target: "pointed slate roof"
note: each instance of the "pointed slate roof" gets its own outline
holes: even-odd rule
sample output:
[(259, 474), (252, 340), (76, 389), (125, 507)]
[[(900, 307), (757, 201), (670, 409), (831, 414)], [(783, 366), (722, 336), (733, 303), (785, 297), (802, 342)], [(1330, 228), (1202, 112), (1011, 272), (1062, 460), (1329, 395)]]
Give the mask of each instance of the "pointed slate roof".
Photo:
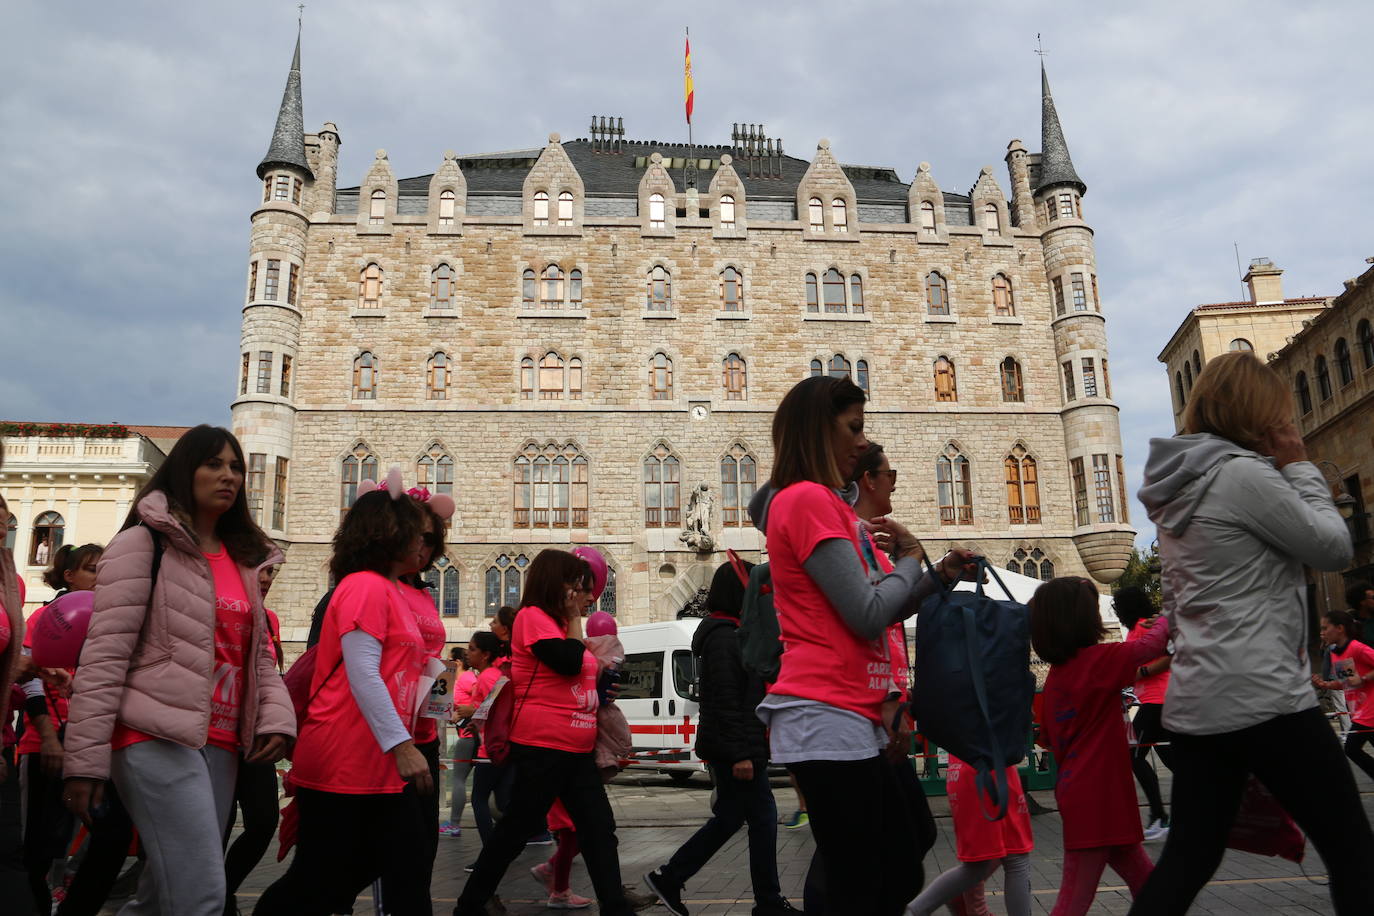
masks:
[(1042, 146), (1039, 177), (1035, 190), (1058, 184), (1068, 184), (1076, 186), (1081, 194), (1086, 193), (1086, 186), (1075, 171), (1053, 101), (1045, 69), (1042, 62)]
[(260, 179), (273, 167), (289, 166), (302, 170), (310, 179), (314, 177), (307, 160), (305, 150), (300, 65), (300, 36), (298, 32), (291, 68), (287, 80), (269, 149), (257, 168), (257, 174)]

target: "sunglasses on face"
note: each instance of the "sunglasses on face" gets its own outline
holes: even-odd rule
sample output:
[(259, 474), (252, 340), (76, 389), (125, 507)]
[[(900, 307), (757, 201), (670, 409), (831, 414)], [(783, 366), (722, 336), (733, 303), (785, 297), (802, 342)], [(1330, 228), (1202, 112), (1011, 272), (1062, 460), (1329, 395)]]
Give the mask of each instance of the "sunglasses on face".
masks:
[(427, 532), (422, 535), (424, 544), (431, 549), (438, 550), (443, 544), (443, 536), (434, 532)]

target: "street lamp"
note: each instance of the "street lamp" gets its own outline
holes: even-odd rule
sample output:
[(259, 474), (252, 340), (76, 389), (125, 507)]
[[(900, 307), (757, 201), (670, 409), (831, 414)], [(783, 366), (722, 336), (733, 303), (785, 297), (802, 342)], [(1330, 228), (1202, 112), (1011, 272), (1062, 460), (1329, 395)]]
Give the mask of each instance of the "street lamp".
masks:
[[(1348, 521), (1353, 517), (1358, 506), (1356, 499), (1348, 492), (1343, 481), (1340, 476), (1340, 469), (1335, 463), (1328, 460), (1319, 460), (1314, 463), (1327, 479), (1330, 487), (1334, 491), (1332, 495), (1335, 506), (1343, 519)], [(1334, 472), (1336, 483), (1330, 484), (1332, 478), (1325, 473), (1328, 467)]]

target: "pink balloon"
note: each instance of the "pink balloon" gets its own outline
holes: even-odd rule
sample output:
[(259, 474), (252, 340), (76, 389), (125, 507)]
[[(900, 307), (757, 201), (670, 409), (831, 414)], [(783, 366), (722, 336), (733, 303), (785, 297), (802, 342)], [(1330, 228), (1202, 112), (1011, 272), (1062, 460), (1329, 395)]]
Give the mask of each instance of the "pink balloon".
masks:
[(594, 547), (583, 545), (573, 549), (571, 553), (583, 559), (590, 565), (593, 575), (593, 600), (598, 600), (603, 592), (608, 578), (608, 568), (604, 556)]
[(38, 666), (46, 668), (73, 668), (77, 666), (81, 650), (87, 634), (93, 609), (93, 592), (88, 590), (68, 592), (46, 606), (37, 617), (32, 630), (32, 657)]
[(587, 617), (584, 627), (585, 634), (590, 637), (617, 634), (618, 626), (614, 617), (603, 611), (596, 611)]

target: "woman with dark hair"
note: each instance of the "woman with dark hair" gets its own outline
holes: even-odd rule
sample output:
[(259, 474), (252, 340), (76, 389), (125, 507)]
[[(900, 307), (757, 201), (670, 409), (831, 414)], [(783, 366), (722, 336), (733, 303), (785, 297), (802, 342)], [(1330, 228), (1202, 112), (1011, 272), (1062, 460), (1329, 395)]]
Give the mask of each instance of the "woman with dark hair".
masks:
[(1357, 639), (1359, 627), (1353, 615), (1344, 610), (1331, 610), (1323, 616), (1321, 630), (1322, 642), (1331, 648), (1332, 679), (1325, 680), (1315, 673), (1312, 679), (1314, 686), (1322, 689), (1343, 691), (1353, 725), (1344, 742), (1347, 757), (1374, 780), (1374, 759), (1363, 747), (1374, 740), (1374, 683), (1374, 649)]
[(512, 682), (504, 688), (514, 691), (511, 733), (512, 802), (485, 845), (455, 907), (454, 916), (481, 916), (511, 862), (519, 855), (529, 837), (540, 828), (554, 800), (561, 800), (572, 820), (602, 914), (617, 916), (631, 914), (621, 882), (614, 820), (594, 754), (597, 731), (597, 662), (583, 643), (582, 613), (592, 584), (592, 569), (585, 560), (563, 550), (543, 549), (527, 570), (522, 606), (512, 626)]
[[(894, 710), (902, 692), (888, 628), (916, 613), (923, 597), (936, 589), (934, 580), (922, 574), (922, 545), (905, 527), (885, 516), (862, 524), (841, 494), (869, 444), (864, 435), (864, 392), (846, 378), (809, 377), (793, 387), (777, 408), (772, 424), (775, 464), (770, 481), (751, 500), (750, 515), (766, 536), (783, 650), (780, 673), (757, 710), (770, 728), (771, 759), (790, 768), (807, 800), (810, 822), (828, 881), (824, 894), (826, 913), (898, 914), (921, 888), (923, 878), (916, 827), (894, 770), (883, 756), (890, 743), (884, 711)], [(894, 557), (891, 572), (865, 554), (861, 531)], [(943, 559), (939, 568), (961, 576), (970, 557), (965, 553)]]
[[(310, 691), (311, 700), (301, 728), (290, 775), (299, 808), (297, 848), (289, 870), (264, 893), (254, 911), (258, 916), (348, 913), (358, 893), (383, 874), (406, 869), (429, 854), (423, 814), (408, 791), (427, 795), (434, 791), (430, 765), (412, 737), (413, 718), (419, 705), (418, 686), (427, 655), (424, 639), (401, 582), (424, 567), (429, 551), (424, 539), (429, 516), (397, 483), (359, 496), (335, 534), (330, 569), (338, 582), (324, 619)], [(432, 913), (427, 887), (418, 881), (393, 882), (385, 908), (396, 916)]]
[[(1168, 683), (1171, 658), (1167, 653), (1138, 667), (1134, 684), (1134, 694), (1138, 703), (1132, 721), (1135, 743), (1131, 749), (1132, 769), (1148, 802), (1150, 821), (1144, 832), (1144, 839), (1148, 842), (1168, 837), (1169, 818), (1160, 790), (1158, 778), (1149, 758), (1151, 750), (1155, 750), (1161, 762), (1168, 766), (1168, 736), (1162, 725), (1161, 716)], [(1157, 612), (1148, 594), (1140, 587), (1129, 586), (1118, 589), (1113, 596), (1113, 607), (1120, 622), (1128, 631), (1126, 642), (1132, 642), (1142, 638), (1158, 623)]]
[[(508, 655), (508, 646), (492, 631), (475, 631), (472, 636), (465, 654), (469, 669), (477, 674), (465, 702), (455, 705), (454, 718), (460, 722), (466, 722), (477, 737), (473, 744), (473, 782), (471, 805), (480, 840), (484, 846), (490, 840), (494, 825), (490, 807), (493, 795), (501, 811), (508, 807), (510, 773), (507, 767), (498, 766), (488, 758), (478, 730), (471, 723), (471, 717), (482, 704), (503, 675), (499, 662)], [(468, 865), (465, 870), (471, 871), (474, 866)]]
[(284, 754), (296, 731), (292, 706), (273, 659), (256, 576), (261, 566), (281, 562), (282, 554), (252, 521), (243, 489), (245, 460), (238, 442), (227, 430), (203, 425), (186, 432), (139, 495), (123, 527), (107, 547), (99, 564), (92, 618), (72, 696), (65, 745), (65, 802), (89, 826), (100, 804), (104, 781), (111, 777), (142, 838), (149, 862), (138, 888), (137, 911), (220, 916), (225, 904), (222, 836), (232, 798), (239, 752), (250, 762), (274, 761)]
[(517, 611), (514, 607), (502, 606), (489, 623), (490, 630), (503, 642), (509, 644)]
[(1354, 555), (1350, 531), (1334, 504), (1327, 479), (1307, 457), (1305, 444), (1295, 425), (1290, 385), (1252, 353), (1237, 350), (1212, 358), (1201, 372), (1190, 395), (1180, 436), (1152, 440), (1140, 496), (1158, 530), (1163, 608), (1176, 647), (1161, 721), (1171, 734), (1172, 820), (1166, 847), (1133, 912), (1150, 914), (1184, 912), (1219, 866), (1249, 778), (1253, 774), (1306, 833), (1328, 867), (1330, 893), (1338, 914), (1368, 913), (1374, 890), (1374, 841), (1354, 778), (1313, 691), (1307, 648), (1306, 566), (1326, 572), (1348, 568)]

